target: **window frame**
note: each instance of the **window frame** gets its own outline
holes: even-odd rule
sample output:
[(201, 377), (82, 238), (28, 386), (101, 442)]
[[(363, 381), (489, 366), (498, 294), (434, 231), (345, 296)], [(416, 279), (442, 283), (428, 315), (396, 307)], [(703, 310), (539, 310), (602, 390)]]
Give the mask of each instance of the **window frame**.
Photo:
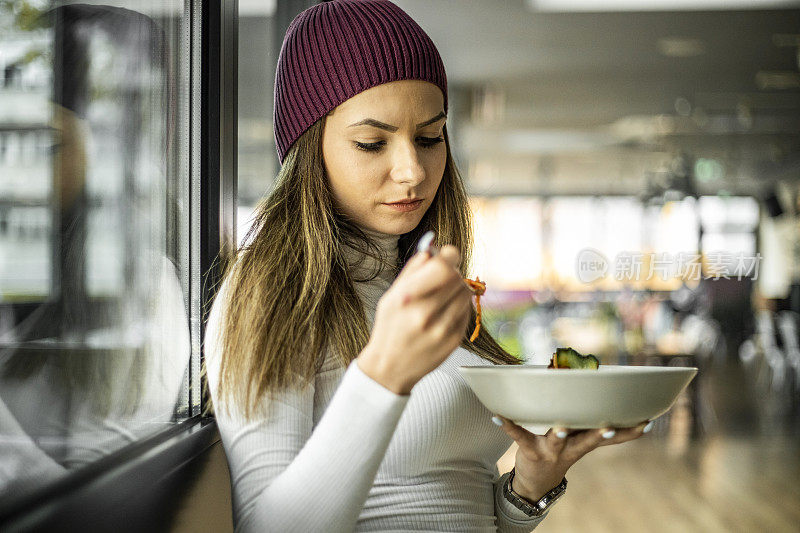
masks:
[[(188, 94), (187, 115), (189, 122), (188, 139), (183, 143), (189, 150), (188, 162), (178, 169), (187, 173), (189, 181), (189, 255), (183, 263), (188, 265), (188, 279), (181, 281), (188, 295), (192, 350), (187, 395), (188, 418), (146, 438), (126, 446), (99, 460), (16, 498), (11, 497), (0, 503), (0, 530), (39, 529), (57, 523), (60, 528), (85, 528), (87, 524), (118, 526), (123, 509), (108, 502), (135, 500), (153, 504), (154, 499), (137, 491), (144, 485), (156, 488), (184, 486), (174, 480), (185, 481), (195, 473), (186, 466), (220, 441), (213, 417), (206, 417), (200, 374), (206, 314), (221, 273), (218, 257), (235, 247), (237, 172), (237, 94), (238, 0), (185, 0), (182, 20), (186, 26), (180, 38), (189, 40), (189, 56), (181, 64), (188, 86), (179, 88)], [(17, 317), (35, 309), (35, 304), (8, 304)]]

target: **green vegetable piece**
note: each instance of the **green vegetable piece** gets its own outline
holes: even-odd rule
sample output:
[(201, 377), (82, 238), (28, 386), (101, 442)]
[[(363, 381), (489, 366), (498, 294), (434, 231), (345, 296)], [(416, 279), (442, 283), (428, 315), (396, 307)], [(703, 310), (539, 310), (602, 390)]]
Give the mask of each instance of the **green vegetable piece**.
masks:
[(568, 346), (567, 348), (557, 348), (556, 352), (553, 357), (548, 368), (592, 369), (596, 369), (600, 366), (598, 360), (593, 354), (583, 355)]

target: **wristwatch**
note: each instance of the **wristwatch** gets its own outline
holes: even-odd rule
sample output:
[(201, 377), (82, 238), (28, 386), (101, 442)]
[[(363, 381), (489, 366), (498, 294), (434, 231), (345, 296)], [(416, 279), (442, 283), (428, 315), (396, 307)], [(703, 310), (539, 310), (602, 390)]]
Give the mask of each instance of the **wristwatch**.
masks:
[(538, 517), (543, 515), (565, 492), (567, 485), (567, 481), (565, 476), (557, 486), (549, 491), (536, 502), (531, 502), (518, 494), (511, 489), (511, 484), (515, 474), (515, 468), (512, 469), (503, 486), (503, 494), (505, 498), (517, 508), (530, 517)]

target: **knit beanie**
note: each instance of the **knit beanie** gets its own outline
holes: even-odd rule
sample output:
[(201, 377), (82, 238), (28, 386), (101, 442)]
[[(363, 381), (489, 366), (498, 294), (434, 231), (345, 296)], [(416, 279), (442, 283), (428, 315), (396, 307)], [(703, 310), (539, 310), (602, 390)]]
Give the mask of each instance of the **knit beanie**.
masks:
[(447, 113), (447, 83), (443, 62), (432, 40), (408, 14), (389, 0), (331, 0), (313, 6), (303, 11), (292, 20), (283, 41), (277, 63), (274, 97), (273, 125), (279, 159), (282, 164), (290, 147), (312, 124), (346, 100), (372, 87), (392, 81), (413, 79), (427, 81), (439, 87), (444, 95), (444, 109)]

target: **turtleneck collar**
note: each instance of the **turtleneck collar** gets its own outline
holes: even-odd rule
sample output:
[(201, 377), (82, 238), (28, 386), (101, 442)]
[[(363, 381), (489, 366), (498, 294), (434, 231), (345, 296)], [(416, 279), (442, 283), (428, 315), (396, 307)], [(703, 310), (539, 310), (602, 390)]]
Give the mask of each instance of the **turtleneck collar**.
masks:
[[(387, 264), (381, 266), (377, 276), (382, 279), (393, 279), (396, 275), (396, 265), (399, 252), (398, 243), (400, 236), (396, 235), (379, 232), (361, 227), (361, 229), (378, 247), (382, 255), (386, 258)], [(377, 270), (379, 262), (377, 259), (362, 253), (345, 244), (343, 246), (345, 256), (352, 274), (356, 279), (361, 280), (372, 276)]]

